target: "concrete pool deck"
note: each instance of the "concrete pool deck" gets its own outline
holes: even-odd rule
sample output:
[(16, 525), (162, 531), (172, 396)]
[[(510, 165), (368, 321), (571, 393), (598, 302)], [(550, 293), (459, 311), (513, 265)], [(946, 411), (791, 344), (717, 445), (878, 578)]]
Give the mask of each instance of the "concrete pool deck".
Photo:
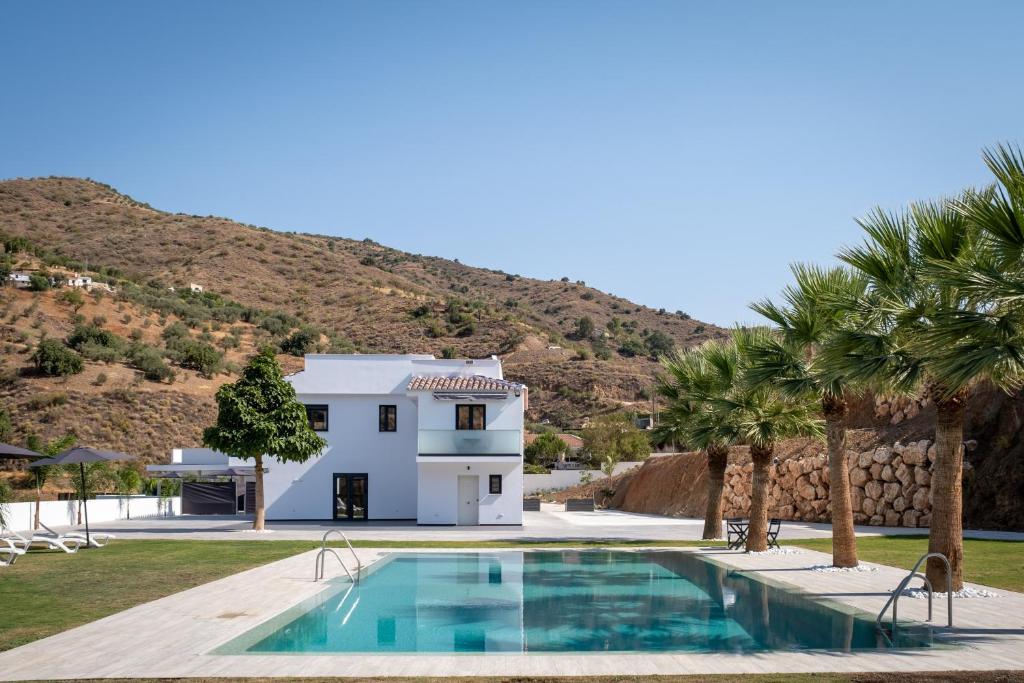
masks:
[[(352, 523), (323, 521), (286, 522), (267, 522), (270, 533), (251, 533), (251, 516), (185, 516), (148, 518), (93, 524), (91, 530), (116, 534), (118, 538), (133, 539), (254, 540), (319, 540), (327, 530), (342, 529), (351, 540), (412, 541), (473, 541), (496, 540), (502, 541), (629, 540), (633, 541), (700, 540), (703, 529), (703, 520), (623, 512), (615, 510), (599, 510), (592, 512), (564, 512), (560, 505), (544, 504), (540, 512), (524, 512), (524, 526), (434, 527), (417, 525), (409, 521), (377, 521)], [(831, 538), (831, 525), (805, 522), (784, 522), (780, 535), (780, 539)], [(927, 529), (888, 527), (857, 526), (857, 535), (927, 535)], [(1024, 540), (1024, 533), (1012, 532), (964, 530), (964, 537), (1006, 540)]]
[[(955, 629), (947, 636), (954, 646), (912, 651), (713, 653), (691, 654), (438, 654), (222, 655), (210, 653), (216, 648), (327, 588), (312, 581), (314, 550), (171, 595), (0, 654), (0, 680), (99, 678), (335, 676), (446, 676), (671, 675), (701, 673), (875, 672), (1024, 669), (1024, 595), (998, 589), (999, 597), (954, 600)], [(714, 548), (667, 551), (702, 553), (727, 566), (753, 572), (764, 579), (875, 614), (906, 571), (875, 564), (876, 571), (852, 573), (813, 572), (810, 567), (830, 564), (830, 556), (807, 550), (786, 554), (754, 555)], [(925, 600), (901, 599), (900, 617), (923, 621), (927, 613)], [(370, 565), (396, 550), (358, 549), (363, 565)], [(945, 623), (945, 602), (936, 601), (934, 624)], [(328, 578), (339, 576), (341, 568), (334, 562), (328, 564)], [(459, 551), (485, 553), (516, 552), (503, 550)]]

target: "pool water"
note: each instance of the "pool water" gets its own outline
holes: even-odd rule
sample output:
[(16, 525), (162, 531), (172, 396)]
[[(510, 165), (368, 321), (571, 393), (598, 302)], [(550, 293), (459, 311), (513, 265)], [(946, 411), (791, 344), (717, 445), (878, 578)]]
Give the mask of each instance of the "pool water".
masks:
[[(561, 551), (397, 554), (357, 584), (336, 584), (311, 605), (303, 605), (230, 643), (224, 652), (289, 653), (373, 652), (378, 653), (678, 652), (748, 652), (785, 649), (854, 650), (890, 647), (866, 615), (854, 614), (796, 592), (775, 587), (687, 552)], [(930, 644), (927, 628), (902, 631), (897, 647), (924, 647)]]

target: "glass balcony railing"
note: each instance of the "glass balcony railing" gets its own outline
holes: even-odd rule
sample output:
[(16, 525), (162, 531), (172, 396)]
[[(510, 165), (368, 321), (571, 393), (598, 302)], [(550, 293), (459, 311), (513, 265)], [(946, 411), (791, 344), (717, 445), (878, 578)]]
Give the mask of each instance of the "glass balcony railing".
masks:
[(426, 430), (420, 429), (418, 433), (418, 454), (422, 456), (441, 455), (474, 456), (503, 455), (521, 455), (523, 445), (523, 434), (521, 430)]

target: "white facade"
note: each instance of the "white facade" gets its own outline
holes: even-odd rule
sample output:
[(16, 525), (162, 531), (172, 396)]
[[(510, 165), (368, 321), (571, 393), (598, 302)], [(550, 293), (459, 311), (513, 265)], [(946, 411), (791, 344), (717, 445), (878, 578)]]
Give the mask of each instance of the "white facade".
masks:
[(75, 273), (72, 277), (68, 278), (66, 282), (67, 286), (78, 288), (90, 288), (94, 285), (91, 276), (85, 276)]
[[(522, 480), (523, 418), (528, 393), (522, 385), (504, 381), (499, 359), (469, 360), (436, 359), (428, 355), (327, 355), (306, 355), (304, 371), (288, 377), (328, 445), (321, 454), (302, 464), (268, 460), (264, 486), (267, 519), (319, 519), (417, 520), (419, 524), (522, 524)], [(474, 416), (469, 420), (475, 429), (456, 429), (457, 409)], [(385, 430), (394, 414), (394, 432)]]

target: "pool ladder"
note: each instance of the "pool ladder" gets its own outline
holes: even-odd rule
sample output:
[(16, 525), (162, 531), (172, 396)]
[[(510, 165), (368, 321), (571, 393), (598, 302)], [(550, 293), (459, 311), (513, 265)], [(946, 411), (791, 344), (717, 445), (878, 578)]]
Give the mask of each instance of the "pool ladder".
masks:
[[(315, 567), (314, 582), (318, 581), (324, 577), (325, 565), (325, 555), (328, 553), (333, 554), (339, 562), (347, 575), (350, 581), (354, 584), (358, 583), (362, 572), (361, 563), (358, 556), (346, 535), (341, 531), (337, 529), (333, 529), (328, 531), (323, 535), (321, 548), (317, 554)], [(338, 553), (336, 549), (327, 546), (328, 537), (332, 534), (338, 534), (345, 543), (355, 560), (357, 570), (354, 576)]]
[[(922, 578), (923, 586), (928, 591), (928, 614), (927, 621), (931, 621), (933, 614), (933, 594), (932, 585), (925, 575), (918, 571), (922, 563), (931, 558), (940, 558), (945, 566), (947, 593), (947, 620), (948, 628), (953, 628), (953, 613), (952, 592), (950, 588), (952, 577), (951, 566), (947, 557), (943, 553), (933, 552), (921, 556), (916, 563), (913, 568), (892, 593), (876, 618), (876, 627), (889, 641), (891, 645), (896, 634), (898, 601), (903, 592), (914, 578)], [(885, 628), (882, 624), (883, 617), (891, 605), (892, 615), (891, 637), (886, 632)]]

